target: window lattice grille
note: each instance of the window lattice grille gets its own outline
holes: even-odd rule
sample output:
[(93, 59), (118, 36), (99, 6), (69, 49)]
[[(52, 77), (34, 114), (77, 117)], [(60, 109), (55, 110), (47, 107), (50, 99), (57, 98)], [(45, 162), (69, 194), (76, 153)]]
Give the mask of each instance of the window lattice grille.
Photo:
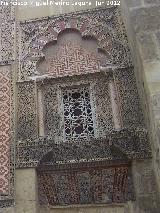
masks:
[(65, 136), (66, 140), (72, 139), (85, 138), (93, 137), (94, 135), (94, 131), (92, 113), (89, 88), (88, 87), (84, 87), (82, 88), (75, 88), (64, 90), (63, 91), (63, 96), (64, 122), (64, 126)]

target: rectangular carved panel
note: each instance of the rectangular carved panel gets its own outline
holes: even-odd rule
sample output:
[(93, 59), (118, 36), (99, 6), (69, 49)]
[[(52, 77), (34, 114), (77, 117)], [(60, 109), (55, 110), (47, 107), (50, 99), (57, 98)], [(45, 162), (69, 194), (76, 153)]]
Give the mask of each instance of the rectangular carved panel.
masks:
[(136, 85), (136, 81), (133, 68), (130, 68), (126, 69), (121, 69), (115, 71), (117, 72), (114, 72), (115, 81), (117, 88), (117, 90), (119, 97), (121, 109), (121, 113), (124, 127), (134, 127), (143, 126), (144, 124), (144, 120), (140, 102)]
[[(119, 166), (121, 167), (101, 168), (89, 168), (73, 170), (51, 171), (42, 171), (42, 170), (38, 172), (39, 192), (39, 196), (41, 204), (60, 205), (82, 204), (101, 203), (119, 203), (128, 201), (129, 199), (133, 199), (133, 188), (130, 187), (129, 184), (132, 185), (130, 181), (131, 177), (129, 174), (129, 168), (126, 166)], [(132, 194), (132, 196), (129, 195)]]
[(18, 133), (18, 139), (21, 140), (28, 139), (32, 139), (37, 137), (37, 118), (36, 99), (36, 91), (34, 82), (25, 82), (23, 83), (19, 83), (18, 86), (18, 129), (17, 127)]
[(67, 42), (67, 43), (60, 46), (54, 57), (50, 57), (48, 61), (47, 60), (48, 68), (48, 73), (55, 77), (62, 77), (66, 76), (79, 75), (83, 74), (90, 73), (98, 72), (98, 67), (100, 63), (100, 59), (93, 53), (87, 50), (80, 45), (75, 44), (77, 43), (71, 42)]
[(0, 71), (0, 193), (1, 195), (5, 195), (9, 193), (9, 186), (10, 160), (10, 152), (11, 132), (11, 124), (10, 126), (11, 115), (10, 110), (11, 112), (11, 91), (10, 93), (11, 85), (11, 75), (9, 67), (0, 66)]

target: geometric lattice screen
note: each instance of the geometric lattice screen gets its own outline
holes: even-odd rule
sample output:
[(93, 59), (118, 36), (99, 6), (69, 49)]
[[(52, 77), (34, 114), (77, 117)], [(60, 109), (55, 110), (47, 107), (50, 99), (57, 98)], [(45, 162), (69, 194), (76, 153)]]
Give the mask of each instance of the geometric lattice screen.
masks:
[(82, 138), (87, 138), (92, 137), (94, 136), (94, 132), (92, 115), (92, 111), (91, 107), (90, 98), (89, 88), (87, 87), (82, 87), (78, 88), (63, 90), (63, 108), (65, 133), (65, 136), (66, 140)]

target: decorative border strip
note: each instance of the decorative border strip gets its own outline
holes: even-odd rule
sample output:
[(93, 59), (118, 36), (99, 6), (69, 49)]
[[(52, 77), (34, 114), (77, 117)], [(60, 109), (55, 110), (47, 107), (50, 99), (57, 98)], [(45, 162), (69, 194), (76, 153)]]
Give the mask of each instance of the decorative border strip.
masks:
[(9, 175), (10, 179), (9, 192), (8, 194), (3, 196), (2, 194), (0, 197), (0, 208), (5, 208), (13, 205), (14, 203), (14, 189), (15, 165), (15, 104), (14, 102), (15, 98), (14, 85), (15, 77), (12, 71), (12, 66), (8, 65), (10, 66), (10, 92), (11, 96), (10, 101), (10, 116), (11, 114), (10, 121), (10, 136), (11, 134), (10, 141), (10, 164), (9, 162), (10, 169), (10, 173)]

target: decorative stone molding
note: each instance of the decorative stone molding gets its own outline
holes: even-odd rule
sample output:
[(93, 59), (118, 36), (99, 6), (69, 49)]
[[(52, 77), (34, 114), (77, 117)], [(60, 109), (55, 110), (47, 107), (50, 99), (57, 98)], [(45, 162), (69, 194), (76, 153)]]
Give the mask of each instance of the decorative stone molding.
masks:
[(15, 17), (15, 8), (10, 3), (10, 1), (5, 1), (6, 5), (1, 2), (0, 9), (0, 24), (1, 22), (0, 29), (0, 212), (2, 207), (4, 211), (4, 208), (12, 206), (14, 203), (14, 191), (15, 155), (14, 157), (15, 152), (14, 141), (15, 143), (14, 132), (15, 126), (14, 101), (15, 97), (14, 96), (14, 77), (12, 67), (11, 65), (14, 59), (14, 42), (15, 32), (16, 32), (14, 19)]
[(126, 129), (119, 131), (113, 131), (107, 135), (105, 139), (93, 139), (89, 141), (83, 140), (79, 140), (74, 142), (66, 143), (63, 142), (55, 143), (54, 138), (46, 137), (41, 137), (34, 140), (30, 140), (22, 141), (17, 142), (17, 163), (16, 161), (17, 168), (26, 167), (37, 167), (39, 164), (48, 163), (56, 168), (57, 168), (64, 164), (66, 168), (72, 166), (77, 163), (81, 163), (85, 162), (89, 163), (92, 162), (94, 163), (98, 161), (108, 161), (108, 164), (112, 164), (112, 161), (116, 161), (118, 163), (119, 160), (123, 160), (130, 161), (134, 159), (140, 159), (151, 158), (151, 152), (148, 140), (147, 132), (142, 129)]
[(12, 70), (10, 65), (6, 66), (0, 66), (0, 83), (1, 81), (0, 88), (0, 163), (0, 169), (1, 173), (0, 178), (0, 208), (7, 207), (9, 207), (12, 203), (13, 205), (14, 189), (14, 181), (15, 155), (14, 157), (15, 152), (14, 141), (15, 143), (14, 130), (15, 126), (14, 115), (14, 103), (13, 80), (13, 76), (11, 72)]

